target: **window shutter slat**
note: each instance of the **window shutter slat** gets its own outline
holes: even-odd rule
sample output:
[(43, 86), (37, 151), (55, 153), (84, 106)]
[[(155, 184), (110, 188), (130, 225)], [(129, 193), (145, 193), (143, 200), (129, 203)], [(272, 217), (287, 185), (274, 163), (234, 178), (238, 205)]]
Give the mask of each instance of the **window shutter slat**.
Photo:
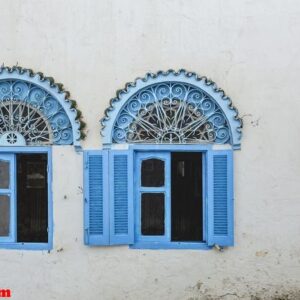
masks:
[(224, 150), (220, 151), (210, 151), (208, 157), (208, 164), (209, 173), (208, 184), (208, 245), (213, 246), (213, 245), (226, 246), (233, 246), (234, 241), (233, 232), (233, 154), (231, 150)]
[(84, 236), (85, 244), (90, 245), (109, 245), (109, 228), (108, 217), (109, 213), (108, 192), (108, 153), (107, 149), (102, 151), (88, 151), (84, 152), (84, 217), (85, 229)]
[(110, 162), (109, 166), (110, 170), (110, 238), (110, 244), (133, 244), (133, 205), (132, 188), (130, 185), (130, 181), (132, 178), (132, 160), (129, 151), (124, 151), (110, 150)]

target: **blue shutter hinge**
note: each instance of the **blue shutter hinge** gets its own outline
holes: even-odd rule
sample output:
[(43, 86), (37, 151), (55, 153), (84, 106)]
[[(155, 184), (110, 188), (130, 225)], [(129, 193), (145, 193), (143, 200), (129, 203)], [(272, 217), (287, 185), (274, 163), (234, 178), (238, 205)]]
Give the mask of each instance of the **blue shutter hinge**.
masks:
[(87, 203), (88, 203), (88, 201), (87, 197), (84, 197), (84, 202)]
[(87, 169), (89, 164), (88, 165), (88, 160), (86, 160), (85, 163), (85, 169)]
[(84, 240), (86, 244), (89, 244), (89, 230), (90, 229), (86, 228), (83, 230), (85, 231)]
[(221, 252), (225, 251), (224, 250), (224, 247), (221, 246), (217, 244), (214, 244), (213, 248), (218, 251)]

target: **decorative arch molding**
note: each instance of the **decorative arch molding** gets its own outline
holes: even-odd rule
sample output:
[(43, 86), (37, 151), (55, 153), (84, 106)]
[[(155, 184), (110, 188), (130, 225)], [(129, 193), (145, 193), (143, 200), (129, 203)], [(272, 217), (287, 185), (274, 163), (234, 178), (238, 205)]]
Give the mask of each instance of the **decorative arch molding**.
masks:
[(62, 84), (55, 83), (53, 78), (46, 77), (41, 73), (35, 73), (31, 70), (18, 67), (2, 67), (0, 69), (0, 146), (51, 145), (73, 145), (80, 148), (80, 141), (85, 136), (83, 131), (85, 124), (82, 120), (81, 113), (78, 109), (75, 101), (69, 99), (70, 93), (64, 90)]
[(116, 98), (111, 99), (110, 105), (105, 111), (105, 116), (101, 119), (103, 143), (104, 145), (128, 143), (140, 143), (199, 144), (204, 143), (231, 144), (234, 149), (240, 149), (242, 121), (238, 116), (238, 111), (232, 104), (231, 99), (225, 95), (224, 91), (218, 88), (214, 82), (190, 72), (183, 70), (176, 71), (170, 70), (166, 72), (161, 71), (155, 74), (148, 73), (144, 78), (137, 78), (135, 82), (126, 84), (125, 89), (118, 91)]

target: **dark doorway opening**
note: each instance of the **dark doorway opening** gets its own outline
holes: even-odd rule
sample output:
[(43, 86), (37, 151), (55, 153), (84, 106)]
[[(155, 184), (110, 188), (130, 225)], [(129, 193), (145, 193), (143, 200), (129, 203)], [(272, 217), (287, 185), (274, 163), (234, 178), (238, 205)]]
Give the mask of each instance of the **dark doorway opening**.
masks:
[(202, 154), (194, 152), (175, 152), (171, 154), (171, 241), (193, 241), (198, 242), (203, 240), (203, 208), (202, 201), (203, 203), (202, 188)]
[(17, 157), (17, 242), (29, 242), (44, 243), (48, 242), (48, 201), (47, 158), (47, 154), (18, 154)]

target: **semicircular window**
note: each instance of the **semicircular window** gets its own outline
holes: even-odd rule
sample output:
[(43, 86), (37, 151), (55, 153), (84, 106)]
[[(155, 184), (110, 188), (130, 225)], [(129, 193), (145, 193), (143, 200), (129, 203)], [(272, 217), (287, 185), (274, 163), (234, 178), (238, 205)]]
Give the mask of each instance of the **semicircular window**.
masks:
[(230, 138), (230, 133), (228, 123), (223, 112), (216, 102), (206, 93), (188, 84), (171, 83), (166, 85), (165, 83), (143, 89), (136, 94), (132, 96), (120, 112), (114, 126), (113, 143), (120, 143), (128, 142), (135, 143), (223, 143), (229, 142)]
[(16, 145), (20, 146), (27, 145), (49, 145), (60, 141), (64, 139), (68, 139), (72, 138), (72, 129), (71, 124), (65, 113), (60, 106), (58, 102), (51, 98), (47, 98), (44, 102), (29, 103), (16, 99), (9, 99), (0, 101), (0, 145)]

